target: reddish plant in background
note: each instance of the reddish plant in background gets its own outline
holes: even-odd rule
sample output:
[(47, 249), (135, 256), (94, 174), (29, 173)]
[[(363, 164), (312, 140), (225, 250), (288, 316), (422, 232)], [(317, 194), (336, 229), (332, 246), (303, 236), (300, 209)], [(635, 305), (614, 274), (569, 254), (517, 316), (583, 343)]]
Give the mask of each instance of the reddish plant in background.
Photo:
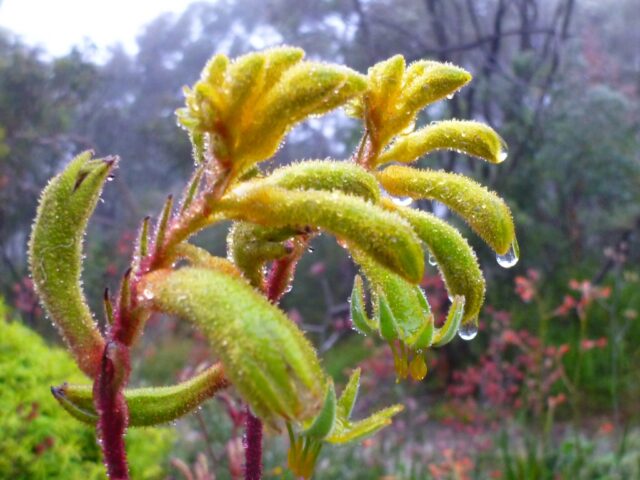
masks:
[(12, 288), (14, 296), (14, 305), (17, 310), (31, 318), (37, 318), (41, 317), (43, 312), (34, 289), (33, 281), (28, 277), (23, 277), (20, 281), (15, 283)]
[(568, 345), (544, 346), (539, 338), (524, 329), (512, 329), (511, 324), (511, 315), (507, 312), (486, 308), (487, 312), (491, 315), (487, 330), (490, 336), (489, 347), (476, 364), (467, 367), (463, 370), (453, 372), (453, 381), (446, 391), (455, 398), (454, 405), (459, 406), (453, 410), (466, 413), (459, 418), (464, 422), (486, 424), (505, 416), (511, 416), (520, 411), (530, 411), (536, 414), (541, 414), (559, 382), (566, 380), (566, 374), (562, 361), (563, 357), (569, 350)]
[(573, 295), (565, 294), (562, 304), (554, 310), (554, 314), (558, 316), (565, 316), (574, 310), (581, 320), (586, 316), (586, 311), (596, 300), (609, 298), (611, 291), (611, 287), (607, 286), (599, 286), (593, 285), (590, 281), (586, 280), (580, 281), (573, 279), (569, 281), (569, 288), (578, 294), (578, 299)]

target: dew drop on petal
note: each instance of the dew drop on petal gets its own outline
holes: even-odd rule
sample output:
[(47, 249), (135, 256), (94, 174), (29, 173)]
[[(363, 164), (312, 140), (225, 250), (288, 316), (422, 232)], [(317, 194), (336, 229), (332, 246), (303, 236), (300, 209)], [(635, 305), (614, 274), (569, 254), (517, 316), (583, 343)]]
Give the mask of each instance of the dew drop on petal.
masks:
[(509, 249), (504, 255), (496, 255), (497, 262), (501, 267), (506, 268), (510, 268), (514, 266), (518, 263), (519, 257), (519, 248), (517, 242), (514, 240)]
[(433, 266), (437, 266), (437, 261), (433, 254), (429, 253), (428, 258), (428, 263)]
[(478, 327), (476, 323), (472, 321), (464, 324), (460, 325), (458, 332), (459, 337), (465, 341), (469, 341), (473, 339), (477, 336), (478, 331)]
[(154, 297), (153, 293), (151, 290), (147, 289), (145, 289), (142, 294), (143, 298), (147, 300), (152, 300)]
[(497, 163), (501, 163), (501, 162), (505, 161), (508, 155), (508, 147), (506, 142), (501, 138), (500, 139), (500, 147), (498, 151), (496, 159)]

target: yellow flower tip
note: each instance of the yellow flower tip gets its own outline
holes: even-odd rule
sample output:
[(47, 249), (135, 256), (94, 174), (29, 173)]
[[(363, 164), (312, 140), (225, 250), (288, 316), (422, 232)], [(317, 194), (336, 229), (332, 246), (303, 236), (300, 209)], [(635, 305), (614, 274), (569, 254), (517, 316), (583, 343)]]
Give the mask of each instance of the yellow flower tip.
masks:
[(425, 359), (423, 355), (418, 352), (408, 366), (409, 374), (413, 380), (418, 381), (422, 381), (426, 376), (428, 370)]
[(396, 373), (396, 381), (398, 384), (401, 380), (405, 380), (409, 377), (415, 381), (422, 381), (426, 376), (428, 370), (425, 359), (424, 354), (421, 350), (414, 350), (403, 342), (393, 343), (395, 342), (389, 342), (392, 351), (394, 362), (394, 366)]

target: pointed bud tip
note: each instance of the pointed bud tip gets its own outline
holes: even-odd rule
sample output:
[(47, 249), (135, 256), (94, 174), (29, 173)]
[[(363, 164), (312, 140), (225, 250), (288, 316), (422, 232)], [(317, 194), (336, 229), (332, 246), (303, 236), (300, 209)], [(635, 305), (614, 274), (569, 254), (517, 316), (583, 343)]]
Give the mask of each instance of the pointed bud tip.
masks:
[[(120, 160), (120, 157), (116, 155), (112, 155), (102, 159), (103, 162), (110, 168), (117, 166)], [(93, 156), (93, 152), (92, 150), (92, 154)]]

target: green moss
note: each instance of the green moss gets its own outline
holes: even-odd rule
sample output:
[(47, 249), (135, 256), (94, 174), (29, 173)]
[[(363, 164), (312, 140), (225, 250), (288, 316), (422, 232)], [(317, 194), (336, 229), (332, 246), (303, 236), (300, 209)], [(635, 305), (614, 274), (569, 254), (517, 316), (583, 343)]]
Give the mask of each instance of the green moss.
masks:
[[(50, 386), (59, 384), (65, 381), (87, 383), (87, 379), (78, 369), (69, 355), (61, 349), (50, 347), (35, 333), (18, 322), (8, 322), (5, 318), (4, 306), (0, 299), (0, 411), (0, 478), (25, 479), (104, 479), (104, 471), (94, 429), (82, 424), (69, 416), (56, 402), (50, 392)], [(128, 433), (127, 440), (132, 477), (138, 479), (164, 478), (164, 464), (173, 440), (173, 433), (170, 429), (133, 429)]]

